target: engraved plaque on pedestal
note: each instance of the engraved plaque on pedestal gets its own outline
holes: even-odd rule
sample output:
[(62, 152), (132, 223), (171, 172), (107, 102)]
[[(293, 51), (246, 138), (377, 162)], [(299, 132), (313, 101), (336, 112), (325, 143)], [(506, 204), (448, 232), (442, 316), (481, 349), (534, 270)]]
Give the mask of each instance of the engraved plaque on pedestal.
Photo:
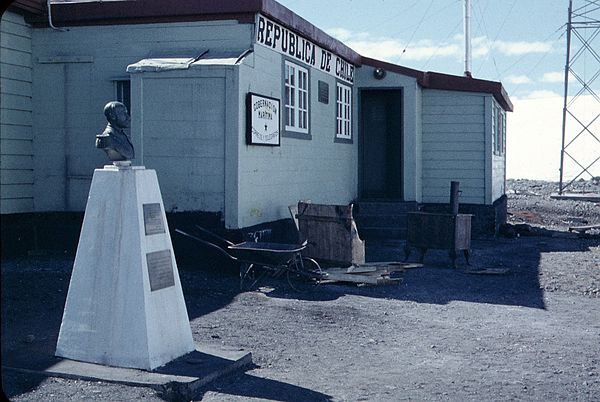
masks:
[(146, 235), (150, 235), (162, 233), (165, 233), (165, 228), (163, 223), (162, 214), (160, 203), (153, 203), (149, 204), (143, 204), (143, 209), (145, 232)]
[(170, 250), (161, 250), (161, 251), (146, 253), (149, 278), (151, 291), (155, 291), (175, 285), (173, 271), (173, 269)]

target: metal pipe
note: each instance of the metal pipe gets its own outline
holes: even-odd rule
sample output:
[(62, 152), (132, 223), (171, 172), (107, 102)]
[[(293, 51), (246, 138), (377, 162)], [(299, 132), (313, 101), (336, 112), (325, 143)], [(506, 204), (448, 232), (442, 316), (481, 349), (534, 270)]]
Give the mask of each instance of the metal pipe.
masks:
[(465, 68), (464, 75), (467, 77), (471, 77), (471, 31), (470, 27), (471, 21), (471, 9), (470, 0), (464, 0), (464, 34), (465, 56)]
[(454, 215), (458, 215), (459, 211), (459, 195), (460, 191), (459, 190), (460, 182), (456, 181), (451, 181), (451, 188), (450, 201), (451, 213)]

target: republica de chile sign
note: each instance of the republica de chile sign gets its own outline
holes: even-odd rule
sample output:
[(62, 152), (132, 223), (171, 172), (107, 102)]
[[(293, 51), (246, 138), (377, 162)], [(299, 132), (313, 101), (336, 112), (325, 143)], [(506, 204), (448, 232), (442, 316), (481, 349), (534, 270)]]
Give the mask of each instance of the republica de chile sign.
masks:
[(352, 64), (335, 54), (320, 47), (311, 41), (297, 34), (283, 26), (269, 19), (262, 15), (258, 14), (256, 24), (256, 32), (255, 39), (256, 43), (276, 51), (282, 54), (295, 59), (312, 67), (334, 76), (339, 79), (348, 83), (352, 84), (354, 80), (354, 72), (355, 68)]

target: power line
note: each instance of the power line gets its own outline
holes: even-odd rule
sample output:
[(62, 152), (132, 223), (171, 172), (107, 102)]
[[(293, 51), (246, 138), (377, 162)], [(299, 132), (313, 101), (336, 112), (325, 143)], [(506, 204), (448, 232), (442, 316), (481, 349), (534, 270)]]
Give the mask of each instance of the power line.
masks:
[(402, 56), (406, 51), (418, 29), (419, 29), (421, 25), (428, 13), (432, 6), (435, 0), (431, 0), (430, 4), (429, 5), (418, 24), (417, 25), (410, 38), (399, 57), (400, 59)]

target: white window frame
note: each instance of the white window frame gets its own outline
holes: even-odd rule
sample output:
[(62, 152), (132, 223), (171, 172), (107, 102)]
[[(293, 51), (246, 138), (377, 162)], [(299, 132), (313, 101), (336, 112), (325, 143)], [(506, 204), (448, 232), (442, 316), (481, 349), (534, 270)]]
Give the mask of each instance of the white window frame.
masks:
[(310, 102), (308, 69), (286, 60), (284, 67), (284, 112), (285, 130), (302, 133), (309, 133), (309, 106)]
[(131, 115), (131, 84), (129, 79), (120, 79), (115, 81), (115, 88), (116, 100), (124, 104), (127, 108), (130, 115)]
[(339, 83), (336, 84), (336, 138), (352, 140), (352, 87)]
[(493, 151), (494, 155), (504, 155), (506, 147), (506, 113), (501, 106), (498, 105), (494, 102), (492, 105), (492, 129)]

